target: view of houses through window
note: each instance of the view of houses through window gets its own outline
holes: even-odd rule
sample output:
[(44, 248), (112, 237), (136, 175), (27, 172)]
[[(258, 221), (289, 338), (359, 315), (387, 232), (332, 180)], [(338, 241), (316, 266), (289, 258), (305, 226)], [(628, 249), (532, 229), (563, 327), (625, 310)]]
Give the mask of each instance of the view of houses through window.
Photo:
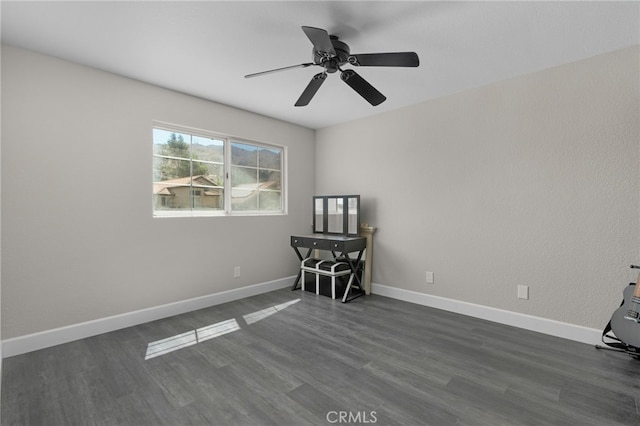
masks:
[(283, 162), (283, 148), (222, 137), (218, 137), (162, 127), (153, 127), (153, 200), (154, 216), (181, 216), (190, 215), (194, 212), (202, 214), (221, 214), (237, 212), (270, 214), (283, 212), (282, 180)]

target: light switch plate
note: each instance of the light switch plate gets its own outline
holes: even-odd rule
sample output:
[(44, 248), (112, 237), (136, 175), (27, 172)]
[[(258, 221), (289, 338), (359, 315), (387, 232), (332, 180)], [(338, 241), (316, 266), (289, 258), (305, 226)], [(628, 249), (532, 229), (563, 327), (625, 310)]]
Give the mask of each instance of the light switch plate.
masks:
[(434, 273), (429, 271), (427, 271), (426, 274), (426, 283), (431, 284), (435, 283), (434, 282)]
[(521, 299), (529, 299), (529, 287), (525, 285), (518, 285), (517, 292), (517, 297)]

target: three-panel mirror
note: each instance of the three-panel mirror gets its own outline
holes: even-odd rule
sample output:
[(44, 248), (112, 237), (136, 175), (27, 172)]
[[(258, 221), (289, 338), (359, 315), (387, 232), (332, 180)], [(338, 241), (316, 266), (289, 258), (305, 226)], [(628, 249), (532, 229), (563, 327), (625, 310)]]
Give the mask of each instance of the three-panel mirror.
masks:
[(313, 196), (313, 203), (314, 212), (313, 221), (313, 229), (314, 233), (353, 235), (358, 235), (360, 224), (360, 195), (339, 195), (337, 196)]

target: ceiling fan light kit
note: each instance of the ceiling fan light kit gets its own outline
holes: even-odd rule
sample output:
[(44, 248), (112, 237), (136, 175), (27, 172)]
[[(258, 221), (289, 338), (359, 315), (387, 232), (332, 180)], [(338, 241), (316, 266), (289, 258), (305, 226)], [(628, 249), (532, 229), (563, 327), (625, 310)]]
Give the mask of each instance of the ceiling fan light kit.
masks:
[(385, 101), (386, 97), (352, 69), (343, 70), (342, 66), (346, 65), (359, 66), (410, 67), (419, 67), (419, 56), (414, 52), (371, 53), (365, 54), (351, 54), (349, 46), (333, 35), (329, 35), (326, 30), (307, 26), (301, 28), (313, 45), (313, 62), (279, 68), (246, 75), (245, 78), (250, 78), (276, 72), (297, 68), (305, 68), (311, 66), (320, 66), (324, 68), (322, 72), (314, 75), (294, 106), (307, 106), (326, 79), (328, 75), (340, 70), (340, 78), (349, 86), (372, 105), (376, 106)]

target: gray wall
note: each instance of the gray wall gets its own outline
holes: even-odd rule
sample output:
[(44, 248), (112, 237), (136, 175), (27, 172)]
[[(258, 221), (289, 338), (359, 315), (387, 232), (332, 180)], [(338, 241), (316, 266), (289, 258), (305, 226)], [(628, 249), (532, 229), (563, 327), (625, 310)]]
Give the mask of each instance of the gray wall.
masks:
[[(2, 301), (2, 339), (6, 339), (294, 275), (298, 264), (288, 245), (289, 234), (309, 231), (311, 194), (358, 193), (363, 196), (363, 220), (379, 228), (375, 236), (373, 282), (595, 328), (603, 327), (620, 300), (622, 287), (636, 277), (627, 267), (638, 260), (640, 236), (639, 193), (639, 52), (635, 47), (316, 132), (310, 130), (19, 49), (2, 46)], [(160, 120), (288, 146), (289, 210), (288, 216), (153, 219), (151, 209), (151, 120)], [(530, 286), (531, 300), (516, 299), (517, 284)], [(424, 284), (426, 270), (436, 272), (434, 285)], [(242, 266), (242, 278), (232, 279), (235, 265)]]
[[(620, 302), (623, 287), (637, 277), (627, 266), (638, 259), (640, 245), (639, 208), (639, 55), (637, 46), (365, 119), (316, 131), (316, 194), (360, 193), (363, 200), (363, 221), (378, 227), (374, 244), (373, 279), (375, 283), (594, 328), (602, 328)], [(516, 285), (530, 286), (530, 300), (517, 299)], [(435, 272), (435, 284), (425, 284), (425, 271)]]
[[(295, 275), (297, 262), (288, 244), (290, 234), (309, 231), (314, 180), (314, 131), (19, 49), (2, 46), (2, 339), (10, 338)], [(254, 140), (284, 145), (288, 148), (289, 215), (267, 217), (152, 218), (151, 188), (152, 166), (151, 124), (152, 119), (210, 130)], [(233, 266), (241, 266), (242, 277), (233, 279)]]
[[(1, 274), (2, 266), (2, 249), (0, 243), (0, 398), (1, 396), (1, 384), (3, 358), (2, 353), (2, 314), (2, 308), (1, 310), (2, 302), (2, 272)], [(1, 206), (2, 194), (1, 188), (2, 177), (1, 169), (2, 171), (1, 163), (2, 165), (2, 139), (0, 136), (0, 225), (2, 222), (1, 214), (2, 210)], [(2, 236), (1, 225), (0, 228), (0, 241), (2, 240)], [(2, 128), (1, 117), (0, 115), (0, 129)], [(1, 69), (0, 71), (0, 79), (1, 77)]]

